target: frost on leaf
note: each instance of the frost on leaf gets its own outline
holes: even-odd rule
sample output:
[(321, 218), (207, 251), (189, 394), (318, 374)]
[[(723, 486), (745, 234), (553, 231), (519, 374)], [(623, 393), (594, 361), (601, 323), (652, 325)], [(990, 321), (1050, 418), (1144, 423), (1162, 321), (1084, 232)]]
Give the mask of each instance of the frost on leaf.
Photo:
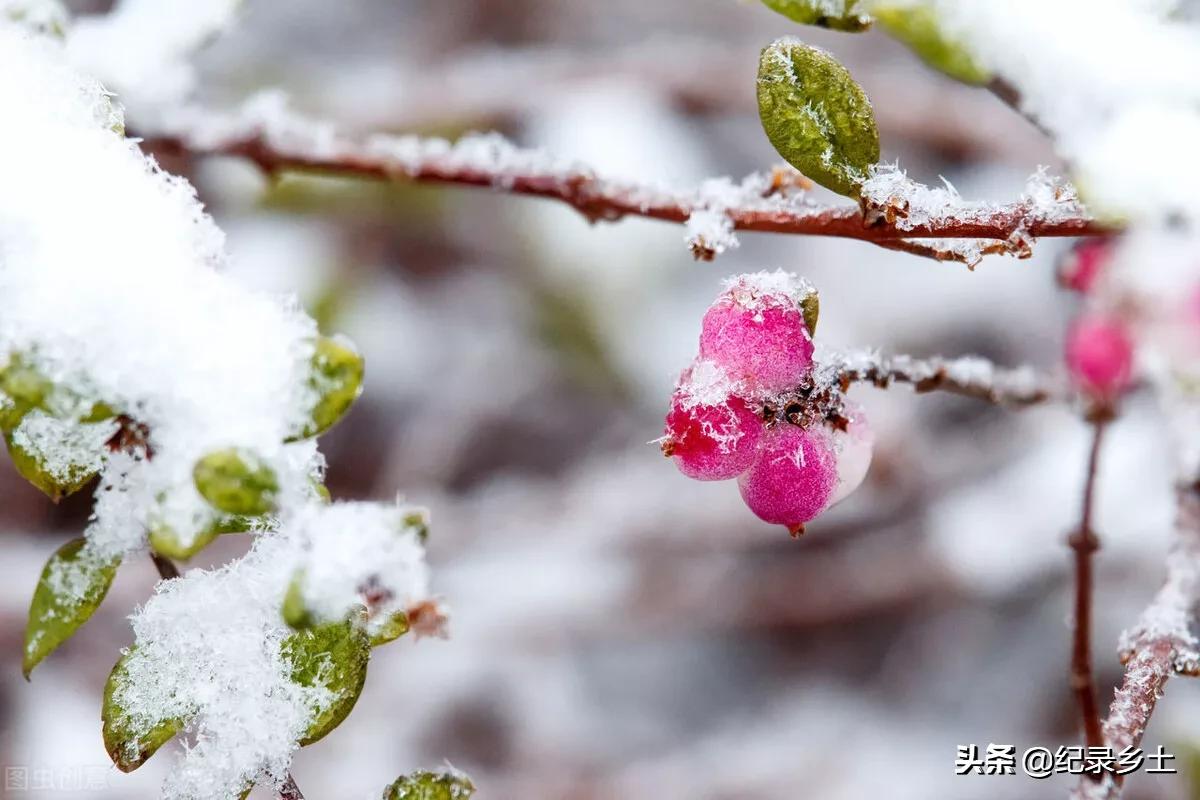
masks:
[(769, 140), (782, 157), (810, 178), (838, 193), (854, 197), (867, 177), (869, 168), (879, 160), (879, 138), (871, 105), (865, 94), (843, 66), (824, 51), (793, 39), (781, 39), (764, 49), (760, 61), (758, 77), (758, 103), (761, 120)]
[(23, 670), (26, 679), (41, 661), (75, 633), (90, 617), (103, 600), (115, 575), (120, 559), (100, 555), (81, 537), (68, 542), (52, 555), (43, 570), (32, 599), (25, 635)]
[(371, 644), (362, 621), (356, 616), (345, 621), (321, 625), (291, 634), (282, 644), (282, 657), (290, 666), (289, 678), (296, 684), (314, 690), (310, 721), (298, 744), (305, 745), (314, 743), (336, 728), (353, 709), (365, 682)]
[(992, 77), (988, 71), (979, 65), (965, 46), (947, 33), (936, 9), (928, 3), (920, 0), (901, 0), (901, 2), (883, 2), (873, 7), (872, 12), (878, 23), (894, 37), (904, 43), (929, 65), (962, 82), (975, 85), (986, 84)]
[(857, 32), (867, 29), (871, 22), (871, 17), (864, 13), (860, 0), (762, 0), (770, 8), (797, 22), (843, 31)]

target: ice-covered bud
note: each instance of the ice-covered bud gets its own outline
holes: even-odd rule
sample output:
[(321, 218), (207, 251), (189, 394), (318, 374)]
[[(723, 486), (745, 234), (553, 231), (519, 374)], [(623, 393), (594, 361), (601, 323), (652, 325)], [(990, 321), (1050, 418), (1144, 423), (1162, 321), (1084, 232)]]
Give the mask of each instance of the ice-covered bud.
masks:
[(383, 794), (383, 800), (469, 800), (475, 792), (475, 786), (466, 775), (453, 771), (439, 772), (421, 771), (402, 777), (386, 788)]
[(1110, 400), (1128, 387), (1131, 381), (1133, 362), (1133, 343), (1125, 326), (1117, 320), (1103, 316), (1085, 316), (1075, 321), (1068, 331), (1065, 352), (1067, 367), (1072, 379), (1081, 389), (1099, 399)]
[(806, 282), (788, 273), (777, 271), (742, 275), (730, 280), (726, 289), (704, 316), (700, 338), (700, 356), (715, 362), (751, 392), (770, 394), (797, 387), (811, 368), (814, 348), (806, 314), (815, 321), (814, 291)]
[(320, 337), (316, 340), (309, 381), (311, 388), (315, 391), (317, 399), (305, 423), (292, 439), (303, 439), (322, 434), (341, 419), (362, 392), (364, 373), (364, 358), (343, 338)]
[(835, 505), (855, 491), (862, 483), (868, 471), (872, 458), (875, 439), (874, 434), (861, 407), (848, 403), (844, 415), (850, 420), (845, 431), (833, 431), (833, 439), (837, 465), (837, 483), (830, 501), (830, 506)]
[(795, 536), (803, 531), (804, 524), (817, 516), (830, 505), (838, 484), (837, 456), (831, 432), (823, 427), (804, 428), (783, 422), (764, 433), (756, 460), (738, 481), (742, 497), (752, 512), (766, 522), (785, 525)]
[(1085, 295), (1089, 293), (1112, 256), (1113, 243), (1106, 239), (1091, 239), (1084, 241), (1071, 250), (1065, 257), (1059, 266), (1058, 279), (1062, 287)]
[(735, 386), (716, 363), (700, 360), (685, 372), (672, 398), (671, 406), (666, 418), (663, 445), (664, 454), (670, 456), (684, 475), (699, 480), (724, 480), (736, 477), (751, 466), (763, 428), (763, 422), (746, 401), (734, 394)]
[(244, 449), (229, 448), (210, 453), (196, 462), (193, 472), (193, 478), (197, 491), (214, 507), (229, 514), (257, 516), (271, 512), (275, 506), (275, 496), (279, 488), (274, 471), (256, 455)]

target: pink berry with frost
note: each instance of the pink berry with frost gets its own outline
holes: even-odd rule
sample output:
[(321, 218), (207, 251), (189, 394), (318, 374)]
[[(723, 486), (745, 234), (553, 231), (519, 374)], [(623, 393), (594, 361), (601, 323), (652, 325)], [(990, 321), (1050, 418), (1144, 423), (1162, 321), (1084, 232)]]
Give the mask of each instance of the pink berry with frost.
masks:
[(1085, 295), (1089, 293), (1111, 258), (1113, 249), (1113, 243), (1106, 239), (1093, 239), (1082, 242), (1069, 253), (1063, 262), (1059, 272), (1059, 282), (1063, 287)]
[(719, 368), (711, 362), (699, 361), (684, 373), (672, 399), (671, 407), (666, 418), (663, 448), (684, 475), (699, 480), (724, 480), (736, 477), (748, 469), (754, 460), (764, 423), (747, 402), (732, 393), (733, 385)]
[(805, 429), (784, 422), (764, 433), (757, 457), (750, 469), (740, 477), (738, 483), (742, 498), (753, 513), (766, 522), (785, 525), (795, 536), (802, 532), (804, 524), (817, 516), (829, 506), (838, 483), (837, 460), (830, 432), (823, 428)]
[(875, 436), (861, 407), (853, 404), (847, 404), (844, 414), (850, 419), (846, 431), (834, 431), (832, 435), (837, 464), (837, 484), (830, 500), (830, 506), (835, 505), (855, 491), (862, 483), (868, 471), (872, 459)]
[(1075, 320), (1068, 332), (1065, 351), (1068, 370), (1074, 382), (1085, 391), (1100, 399), (1112, 399), (1130, 385), (1133, 365), (1133, 343), (1124, 325), (1113, 319), (1101, 316), (1088, 316)]
[(733, 379), (741, 382), (752, 391), (775, 393), (796, 387), (811, 369), (814, 346), (799, 302), (812, 291), (806, 284), (784, 272), (738, 276), (705, 314), (700, 337), (700, 356), (721, 365)]

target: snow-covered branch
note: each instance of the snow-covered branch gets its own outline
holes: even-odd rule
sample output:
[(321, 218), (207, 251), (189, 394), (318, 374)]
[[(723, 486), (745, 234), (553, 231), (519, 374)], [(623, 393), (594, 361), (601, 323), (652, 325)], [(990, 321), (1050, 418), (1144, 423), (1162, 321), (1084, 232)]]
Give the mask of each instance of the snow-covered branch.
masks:
[(876, 353), (867, 353), (846, 358), (839, 368), (842, 382), (847, 385), (851, 383), (870, 383), (882, 389), (894, 383), (910, 384), (919, 393), (942, 391), (982, 400), (993, 404), (1009, 406), (1025, 406), (1068, 399), (1069, 394), (1065, 386), (1037, 373), (1029, 367), (1002, 368), (979, 356), (919, 359), (904, 355), (882, 356)]
[(1075, 203), (1027, 191), (1020, 200), (1006, 205), (962, 202), (952, 190), (928, 190), (917, 202), (930, 199), (940, 204), (936, 209), (914, 204), (907, 206), (887, 192), (898, 187), (892, 171), (875, 188), (883, 194), (866, 200), (863, 206), (818, 204), (808, 195), (808, 182), (784, 170), (751, 175), (738, 182), (725, 178), (706, 181), (699, 187), (687, 190), (608, 179), (584, 164), (561, 159), (539, 149), (518, 147), (497, 134), (470, 134), (453, 143), (439, 138), (379, 135), (358, 139), (342, 135), (331, 125), (295, 115), (273, 94), (250, 101), (237, 115), (192, 108), (174, 114), (146, 138), (149, 149), (247, 157), (268, 173), (290, 170), (344, 174), (383, 180), (488, 187), (505, 193), (553, 199), (571, 206), (592, 221), (615, 221), (631, 215), (689, 225), (688, 243), (698, 258), (709, 258), (736, 245), (735, 230), (848, 238), (936, 258), (973, 264), (989, 252), (1027, 253), (1032, 238), (1099, 235), (1105, 230)]
[[(1178, 513), (1173, 540), (1167, 560), (1167, 579), (1152, 602), (1142, 613), (1136, 625), (1123, 635), (1121, 645), (1121, 659), (1125, 666), (1125, 677), (1116, 692), (1103, 728), (1106, 744), (1116, 752), (1139, 745), (1167, 681), (1173, 675), (1200, 675), (1200, 644), (1191, 629), (1191, 620), (1200, 595), (1200, 488), (1194, 485), (1178, 489)], [(1117, 798), (1120, 793), (1120, 778), (1109, 777), (1099, 783), (1086, 777), (1081, 780), (1076, 796), (1093, 800)]]

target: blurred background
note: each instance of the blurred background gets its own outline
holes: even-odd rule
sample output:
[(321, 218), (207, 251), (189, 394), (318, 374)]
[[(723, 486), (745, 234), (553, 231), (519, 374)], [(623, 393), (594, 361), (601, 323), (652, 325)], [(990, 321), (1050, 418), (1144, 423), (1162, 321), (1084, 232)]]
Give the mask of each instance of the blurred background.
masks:
[[(1073, 777), (955, 776), (956, 744), (1073, 745), (1077, 713), (1068, 687), (1070, 574), (1065, 535), (1077, 521), (1087, 444), (1086, 426), (1067, 409), (998, 410), (968, 399), (856, 388), (880, 439), (866, 486), (795, 540), (746, 511), (734, 485), (684, 479), (654, 446), (675, 377), (695, 353), (700, 318), (728, 274), (781, 267), (808, 277), (822, 293), (821, 343), (833, 349), (877, 348), (920, 356), (976, 354), (1053, 371), (1073, 299), (1055, 288), (1053, 262), (1069, 242), (1042, 241), (1031, 262), (992, 257), (974, 272), (842, 240), (751, 235), (711, 265), (692, 261), (682, 227), (637, 220), (593, 227), (564, 207), (477, 190), (390, 185), (289, 175), (272, 182), (237, 159), (172, 160), (165, 167), (189, 176), (227, 234), (236, 278), (264, 289), (297, 293), (327, 331), (348, 333), (367, 355), (367, 391), (350, 416), (322, 440), (336, 498), (405, 498), (432, 508), (434, 588), (453, 610), (450, 640), (404, 641), (376, 652), (361, 703), (337, 733), (298, 754), (293, 772), (310, 800), (373, 797), (399, 773), (449, 762), (471, 774), (483, 798), (713, 800), (1065, 797)], [(1058, 165), (1040, 134), (988, 94), (941, 79), (883, 35), (846, 36), (799, 28), (757, 3), (731, 0), (246, 0), (237, 24), (198, 55), (200, 99), (225, 108), (264, 88), (284, 88), (296, 108), (353, 130), (455, 134), (486, 128), (588, 163), (605, 175), (680, 185), (767, 168), (778, 160), (759, 128), (753, 97), (759, 48), (788, 33), (830, 48), (864, 86), (875, 105), (886, 154), (926, 183), (945, 175), (965, 196), (1014, 200), (1037, 165)], [(54, 507), (5, 462), (0, 467), (0, 764), (26, 772), (30, 789), (6, 788), (6, 797), (152, 798), (171, 758), (162, 754), (128, 777), (110, 767), (99, 736), (100, 691), (120, 648), (131, 641), (126, 615), (153, 590), (150, 560), (122, 570), (99, 614), (25, 685), (17, 668), (28, 601), (45, 558), (84, 527), (92, 500), (86, 491)], [(1120, 675), (1115, 642), (1158, 586), (1172, 511), (1166, 439), (1136, 396), (1110, 436), (1100, 476), (1096, 661), (1105, 706)], [(1144, 743), (1174, 752), (1180, 775), (1133, 775), (1128, 798), (1200, 798), (1189, 771), (1200, 748), (1200, 689), (1174, 680)], [(226, 536), (191, 565), (221, 564), (245, 546)], [(75, 11), (98, 14), (106, 3), (77, 2)]]

